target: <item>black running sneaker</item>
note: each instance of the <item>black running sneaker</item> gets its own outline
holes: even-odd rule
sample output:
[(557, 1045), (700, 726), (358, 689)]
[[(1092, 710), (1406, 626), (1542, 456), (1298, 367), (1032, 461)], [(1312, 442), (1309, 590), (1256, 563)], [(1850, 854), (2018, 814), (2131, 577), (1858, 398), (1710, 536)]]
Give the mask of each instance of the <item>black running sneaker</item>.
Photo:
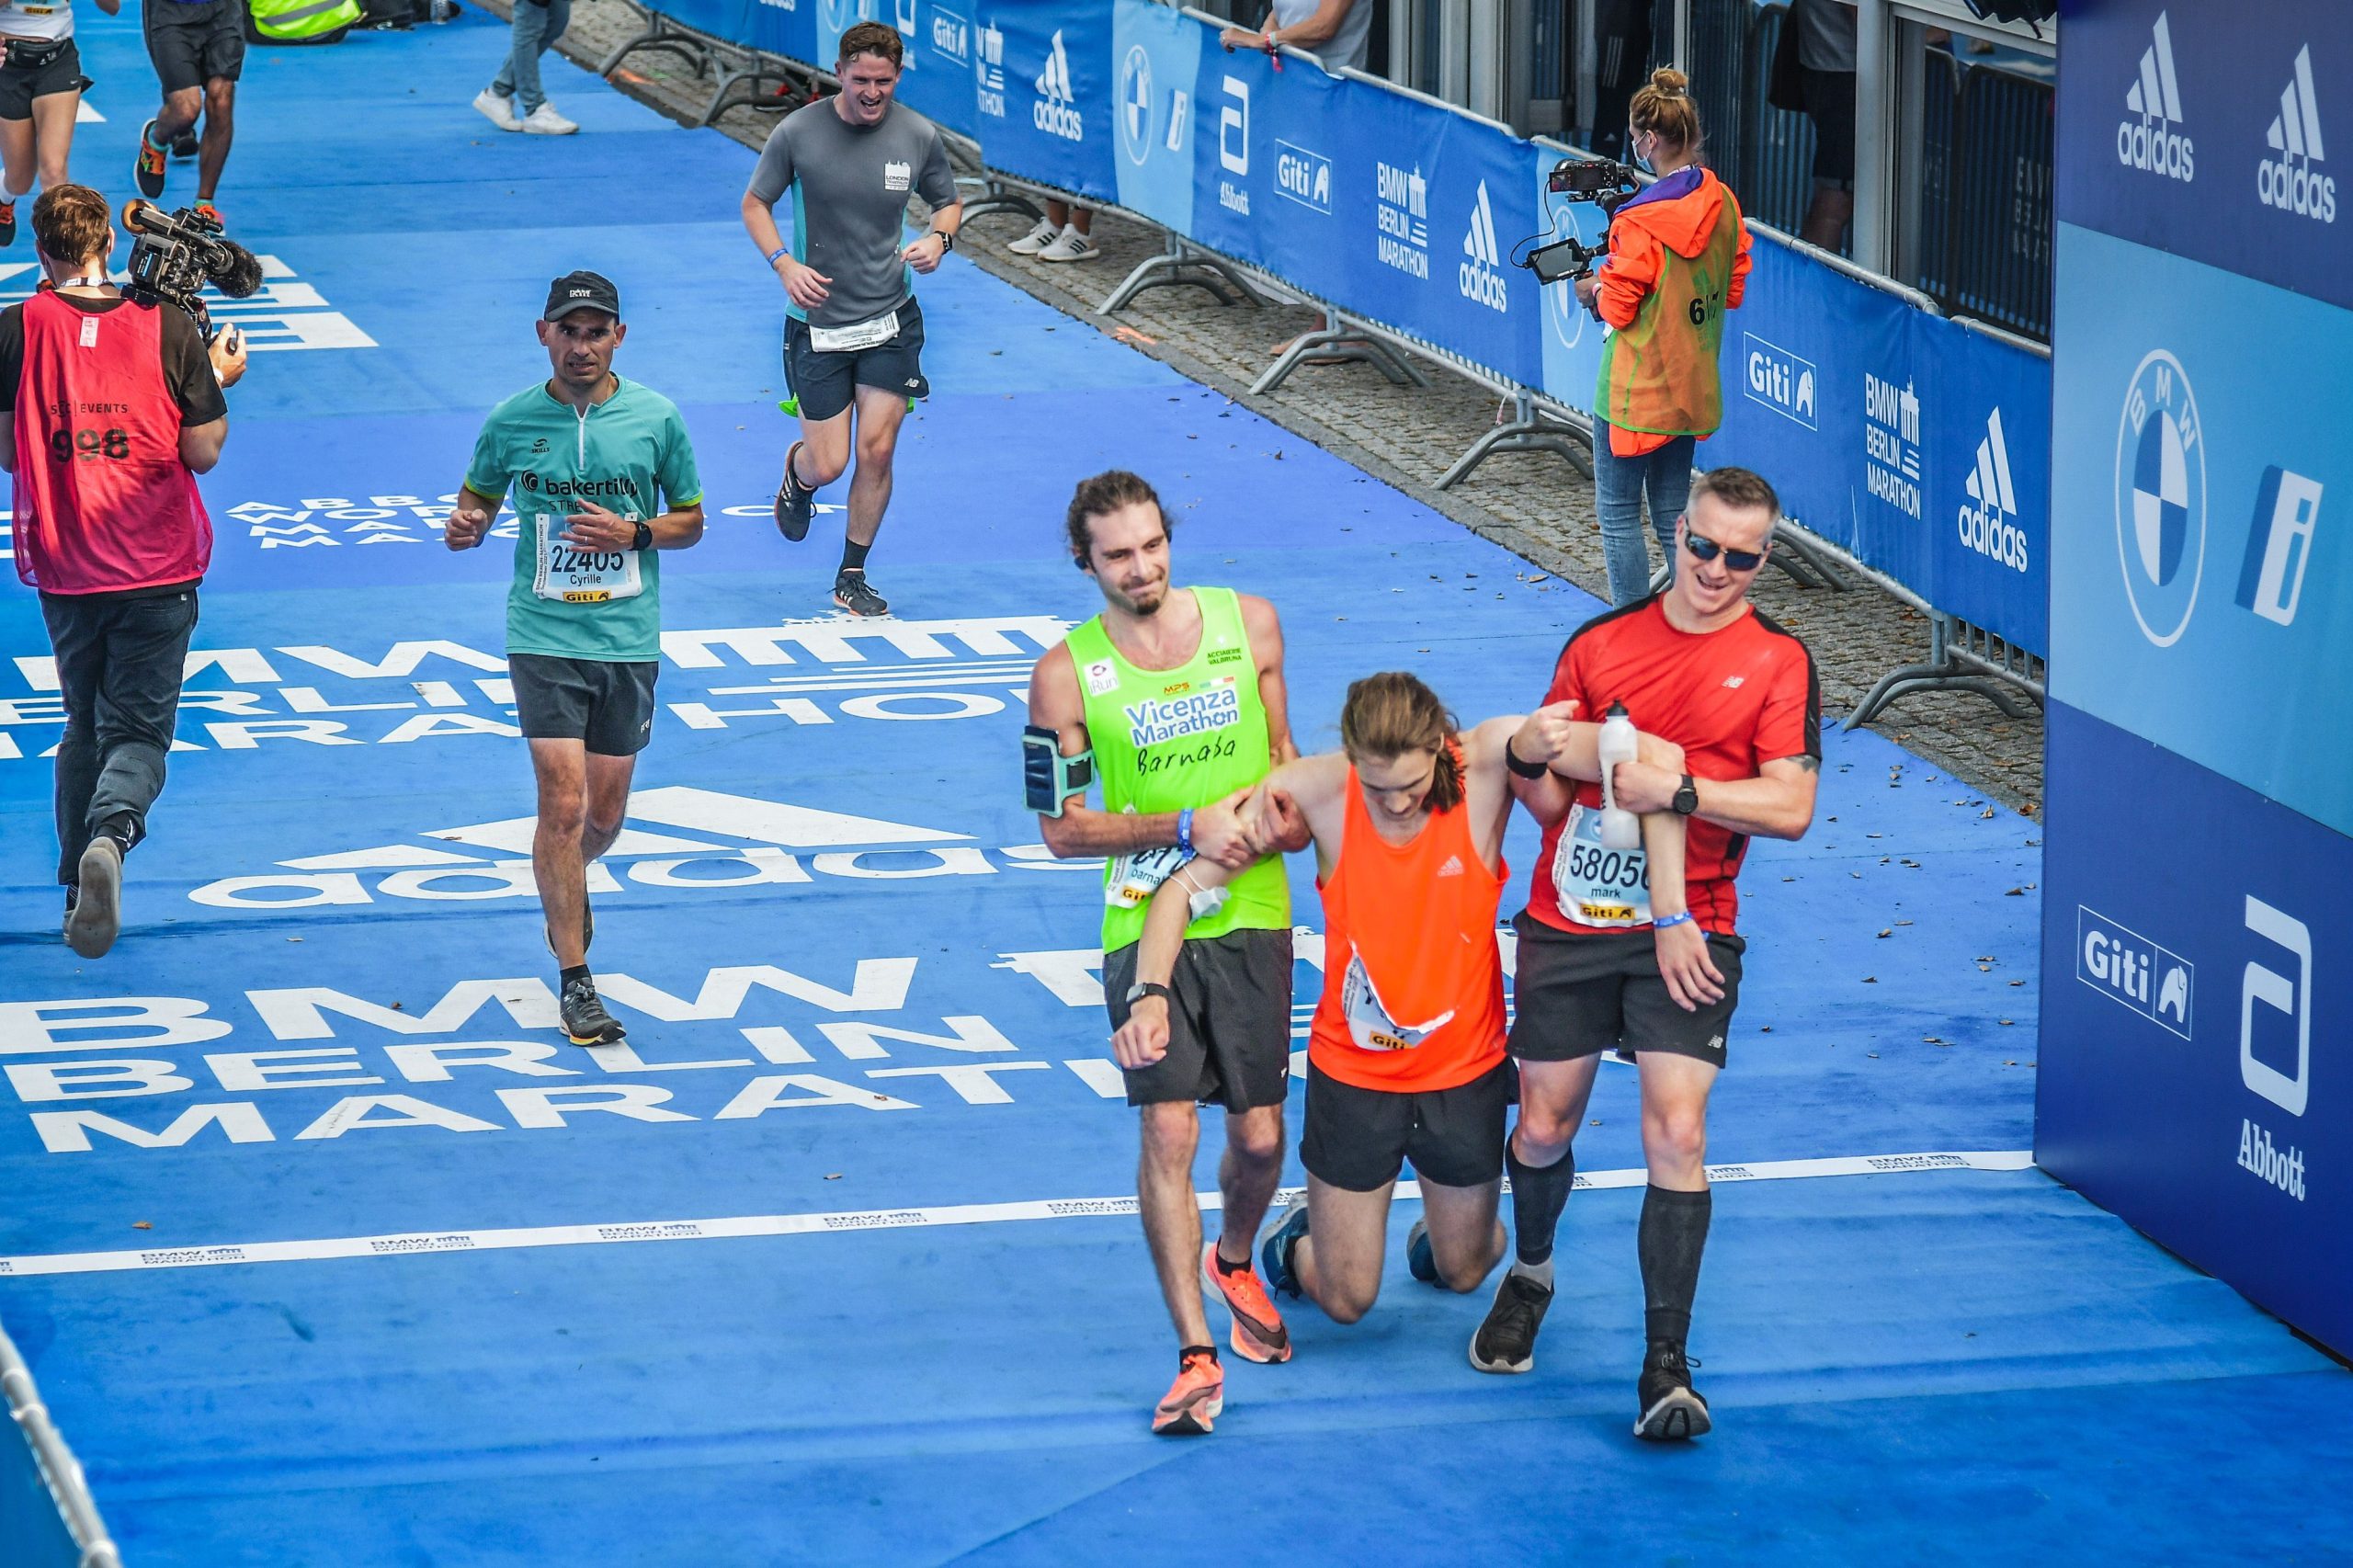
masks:
[(1537, 1335), (1554, 1293), (1553, 1290), (1525, 1275), (1507, 1269), (1499, 1284), (1489, 1311), (1469, 1346), (1470, 1364), (1481, 1371), (1501, 1374), (1518, 1374), (1532, 1371)]
[(79, 895), (79, 886), (68, 884), (64, 890), (64, 905), (62, 930), (69, 943), (72, 938), (74, 917)]
[(615, 1043), (626, 1037), (624, 1028), (608, 1014), (597, 992), (593, 978), (584, 976), (565, 983), (559, 1005), (563, 1026), (572, 1043), (584, 1047)]
[(74, 952), (85, 959), (100, 958), (110, 950), (119, 931), (120, 889), (124, 850), (123, 841), (103, 831), (92, 838), (78, 864), (79, 889), (64, 927), (65, 939)]
[(889, 614), (889, 604), (870, 585), (863, 570), (844, 569), (837, 573), (833, 594), (834, 603), (854, 616), (864, 618), (881, 617)]
[[(592, 906), (584, 890), (584, 902), (582, 929), (583, 950), (584, 956), (593, 945), (595, 928)], [(543, 927), (543, 937), (551, 956), (557, 956), (553, 944), (551, 929)]]
[(177, 160), (188, 160), (196, 158), (201, 149), (197, 131), (192, 126), (176, 136), (171, 142), (169, 151), (172, 158)]
[(1641, 1413), (1633, 1430), (1638, 1437), (1659, 1442), (1684, 1441), (1705, 1434), (1711, 1428), (1708, 1403), (1690, 1387), (1688, 1361), (1682, 1346), (1666, 1341), (1652, 1341), (1637, 1389)]
[(153, 146), (151, 139), (155, 122), (151, 119), (144, 126), (140, 135), (134, 168), (135, 184), (142, 196), (151, 199), (162, 197), (165, 187), (166, 163), (165, 151)]
[(816, 491), (799, 483), (793, 465), (793, 457), (802, 444), (796, 441), (789, 450), (780, 488), (775, 499), (774, 515), (779, 530), (787, 540), (797, 542), (804, 539), (811, 528)]
[(1260, 1244), (1261, 1270), (1267, 1290), (1299, 1299), (1302, 1290), (1291, 1263), (1297, 1244), (1309, 1233), (1309, 1210), (1303, 1198), (1293, 1200), (1276, 1221)]

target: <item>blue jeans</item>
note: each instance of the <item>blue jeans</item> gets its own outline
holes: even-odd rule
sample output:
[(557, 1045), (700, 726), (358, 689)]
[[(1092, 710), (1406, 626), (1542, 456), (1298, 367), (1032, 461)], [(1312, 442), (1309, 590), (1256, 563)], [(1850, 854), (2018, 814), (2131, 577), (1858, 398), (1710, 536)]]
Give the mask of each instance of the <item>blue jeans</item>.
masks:
[(1596, 504), (1613, 605), (1624, 606), (1648, 595), (1652, 570), (1642, 529), (1642, 501), (1647, 491), (1651, 519), (1671, 574), (1675, 557), (1675, 524), (1688, 504), (1695, 441), (1689, 435), (1675, 437), (1663, 447), (1636, 458), (1619, 458), (1610, 453), (1610, 426), (1596, 416), (1593, 450)]
[(490, 88), (494, 95), (517, 98), (520, 114), (528, 115), (546, 102), (540, 74), (539, 56), (558, 40), (568, 26), (571, 0), (547, 0), (543, 5), (532, 0), (515, 0), (512, 17), (510, 52)]

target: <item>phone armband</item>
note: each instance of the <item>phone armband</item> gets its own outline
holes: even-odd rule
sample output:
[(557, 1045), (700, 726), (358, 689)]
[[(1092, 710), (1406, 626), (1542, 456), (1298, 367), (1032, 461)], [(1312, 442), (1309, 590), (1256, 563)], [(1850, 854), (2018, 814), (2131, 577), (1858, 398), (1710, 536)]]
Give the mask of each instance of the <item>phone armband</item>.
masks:
[(1060, 817), (1069, 795), (1084, 793), (1094, 781), (1095, 773), (1092, 750), (1071, 756), (1062, 754), (1059, 734), (1050, 728), (1029, 724), (1022, 734), (1022, 767), (1025, 807), (1044, 816)]

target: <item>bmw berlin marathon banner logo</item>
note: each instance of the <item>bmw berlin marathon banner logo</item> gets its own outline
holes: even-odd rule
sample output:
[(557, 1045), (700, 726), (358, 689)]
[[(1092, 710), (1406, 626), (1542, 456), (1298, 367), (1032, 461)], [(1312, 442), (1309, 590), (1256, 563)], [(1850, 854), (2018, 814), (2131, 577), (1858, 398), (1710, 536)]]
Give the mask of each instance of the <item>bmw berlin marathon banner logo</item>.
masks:
[(2257, 185), (2259, 199), (2267, 205), (2333, 225), (2336, 210), (2333, 178), (2313, 167), (2324, 160), (2324, 146), (2311, 62), (2309, 45), (2301, 48), (2294, 61), (2293, 75), (2279, 94), (2280, 111), (2269, 123), (2267, 139), (2273, 156), (2258, 162)]
[(2116, 146), (2120, 164), (2188, 183), (2194, 178), (2194, 144), (2186, 132), (2166, 13), (2161, 13), (2154, 25), (2152, 43), (2141, 58), (2139, 75), (2126, 92), (2125, 107), (2131, 117), (2120, 124)]
[(2206, 524), (2206, 475), (2202, 433), (2190, 384), (2180, 363), (2168, 351), (2154, 350), (2143, 358), (2131, 380), (2120, 424), (2116, 462), (2115, 515), (2120, 560), (2128, 598), (2143, 633), (2157, 647), (2172, 646), (2187, 630), (2195, 606), (2204, 564)]

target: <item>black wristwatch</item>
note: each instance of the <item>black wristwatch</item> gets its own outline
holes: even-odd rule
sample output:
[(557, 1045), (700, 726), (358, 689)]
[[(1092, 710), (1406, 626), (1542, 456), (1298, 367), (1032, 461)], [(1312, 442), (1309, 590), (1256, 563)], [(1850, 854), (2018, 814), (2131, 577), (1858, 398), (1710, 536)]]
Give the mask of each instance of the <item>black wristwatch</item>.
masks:
[(1546, 764), (1528, 762), (1518, 756), (1511, 743), (1511, 739), (1507, 738), (1506, 746), (1506, 765), (1512, 773), (1524, 778), (1540, 779), (1551, 770)]
[(652, 549), (654, 545), (654, 534), (649, 523), (641, 520), (636, 523), (631, 548), (634, 551), (642, 551)]
[(1173, 994), (1169, 986), (1156, 982), (1139, 982), (1131, 986), (1126, 994), (1125, 1002), (1130, 1007), (1146, 996), (1156, 996), (1166, 1002), (1173, 1002)]
[(942, 241), (943, 255), (954, 249), (956, 237), (953, 232), (938, 230), (935, 228), (929, 232)]
[(1679, 816), (1688, 817), (1696, 812), (1699, 803), (1695, 779), (1691, 774), (1687, 773), (1682, 776), (1681, 785), (1671, 799), (1671, 809)]

